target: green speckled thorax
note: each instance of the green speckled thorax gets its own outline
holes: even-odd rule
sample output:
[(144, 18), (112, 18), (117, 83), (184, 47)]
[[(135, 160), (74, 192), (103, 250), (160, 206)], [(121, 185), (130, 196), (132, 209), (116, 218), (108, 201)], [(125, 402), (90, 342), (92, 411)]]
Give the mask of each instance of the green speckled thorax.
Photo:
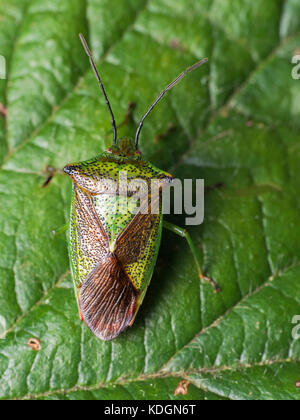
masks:
[[(158, 214), (151, 214), (151, 181), (156, 178), (160, 190), (173, 179), (171, 175), (160, 170), (150, 163), (142, 159), (140, 152), (136, 151), (132, 141), (127, 138), (121, 138), (115, 145), (94, 159), (66, 166), (64, 170), (70, 175), (73, 181), (73, 195), (71, 211), (70, 236), (70, 255), (72, 271), (79, 308), (84, 317), (82, 302), (83, 298), (82, 285), (89, 281), (94, 284), (90, 292), (100, 286), (101, 278), (96, 282), (95, 277), (98, 271), (105, 271), (102, 276), (107, 275), (107, 289), (113, 289), (116, 274), (113, 270), (122, 272), (122, 281), (128, 282), (134, 297), (134, 302), (131, 315), (133, 319), (141, 303), (153, 272), (161, 239), (162, 221), (161, 207)], [(142, 201), (132, 197), (132, 191), (129, 187), (131, 182), (136, 179), (141, 180), (148, 186), (148, 192)], [(148, 209), (148, 214), (134, 213), (133, 208), (137, 206)], [(97, 326), (89, 325), (97, 336)], [(102, 264), (109, 261), (108, 268)], [(98, 289), (98, 294), (105, 293)], [(94, 307), (90, 304), (89, 311)]]

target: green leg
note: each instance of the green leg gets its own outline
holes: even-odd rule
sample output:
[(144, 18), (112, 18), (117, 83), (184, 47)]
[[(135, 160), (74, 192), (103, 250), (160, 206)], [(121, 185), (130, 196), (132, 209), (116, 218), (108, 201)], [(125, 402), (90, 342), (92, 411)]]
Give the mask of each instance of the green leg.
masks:
[(205, 276), (202, 272), (200, 265), (199, 258), (197, 254), (196, 248), (188, 232), (184, 229), (166, 221), (163, 221), (163, 227), (180, 236), (186, 239), (194, 258), (196, 265), (199, 277), (201, 281), (205, 281), (209, 283), (213, 288), (214, 289), (214, 293), (218, 293), (220, 290), (220, 288), (214, 280), (210, 278)]
[(52, 232), (53, 237), (55, 237), (59, 236), (64, 233), (68, 230), (68, 224), (66, 224), (57, 229), (54, 229)]

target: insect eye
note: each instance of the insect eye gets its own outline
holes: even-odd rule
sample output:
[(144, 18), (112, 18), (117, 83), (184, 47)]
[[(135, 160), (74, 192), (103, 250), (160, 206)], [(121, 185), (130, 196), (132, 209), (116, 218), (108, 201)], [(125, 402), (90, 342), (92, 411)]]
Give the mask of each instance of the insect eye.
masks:
[(76, 167), (75, 169), (75, 166), (71, 165), (68, 165), (64, 167), (63, 171), (69, 175), (71, 176), (75, 171)]

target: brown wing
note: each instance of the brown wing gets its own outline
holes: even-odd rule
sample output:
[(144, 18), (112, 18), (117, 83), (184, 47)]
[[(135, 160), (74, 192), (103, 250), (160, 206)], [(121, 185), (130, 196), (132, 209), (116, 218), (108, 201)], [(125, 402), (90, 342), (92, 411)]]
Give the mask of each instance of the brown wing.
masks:
[(109, 243), (108, 238), (97, 213), (92, 198), (90, 194), (75, 186), (74, 191), (74, 207), (76, 220), (74, 229), (77, 229), (76, 241), (80, 241), (79, 247), (86, 257), (92, 260), (95, 267), (109, 252)]
[(145, 215), (141, 212), (137, 213), (118, 238), (116, 242), (116, 250), (115, 252), (119, 260), (123, 266), (136, 262), (139, 258), (143, 254), (154, 226), (159, 223), (160, 215), (151, 213), (151, 203), (150, 205), (147, 200), (140, 209), (147, 208), (147, 212)]
[(136, 299), (137, 293), (128, 278), (114, 254), (109, 254), (90, 274), (84, 282), (80, 290), (79, 299), (80, 307), (84, 320), (88, 326), (97, 337), (103, 340), (111, 340), (120, 334), (130, 323), (133, 318), (136, 311)]

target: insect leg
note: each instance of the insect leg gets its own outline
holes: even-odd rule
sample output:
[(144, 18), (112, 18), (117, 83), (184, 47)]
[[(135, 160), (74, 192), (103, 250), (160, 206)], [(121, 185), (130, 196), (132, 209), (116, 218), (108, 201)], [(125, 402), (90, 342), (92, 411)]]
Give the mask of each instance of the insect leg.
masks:
[(186, 229), (184, 229), (164, 220), (163, 222), (163, 227), (176, 234), (186, 239), (186, 240), (193, 255), (196, 265), (199, 277), (201, 281), (203, 281), (207, 282), (213, 287), (214, 291), (214, 293), (218, 293), (220, 290), (220, 288), (216, 282), (212, 279), (204, 275), (201, 269), (199, 258), (193, 241)]
[(48, 186), (52, 180), (56, 173), (57, 174), (65, 175), (65, 173), (61, 170), (53, 168), (49, 166), (47, 166), (45, 170), (45, 172), (47, 177), (45, 181), (44, 182), (41, 187), (44, 188)]
[(53, 238), (57, 239), (56, 238), (64, 233), (68, 230), (68, 224), (64, 224), (64, 225), (57, 229), (53, 229), (51, 233), (52, 234), (52, 238)]

